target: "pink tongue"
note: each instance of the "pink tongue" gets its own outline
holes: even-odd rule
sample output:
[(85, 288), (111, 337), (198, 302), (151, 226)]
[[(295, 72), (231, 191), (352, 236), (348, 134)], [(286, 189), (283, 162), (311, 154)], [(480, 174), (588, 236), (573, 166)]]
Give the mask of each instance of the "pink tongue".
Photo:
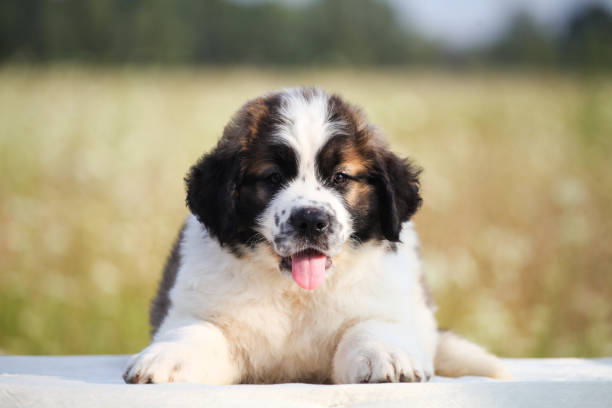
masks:
[(325, 267), (326, 263), (326, 256), (322, 254), (315, 255), (315, 254), (310, 253), (308, 254), (297, 254), (292, 256), (292, 276), (295, 282), (301, 287), (305, 289), (311, 290), (315, 289), (322, 284), (326, 277)]

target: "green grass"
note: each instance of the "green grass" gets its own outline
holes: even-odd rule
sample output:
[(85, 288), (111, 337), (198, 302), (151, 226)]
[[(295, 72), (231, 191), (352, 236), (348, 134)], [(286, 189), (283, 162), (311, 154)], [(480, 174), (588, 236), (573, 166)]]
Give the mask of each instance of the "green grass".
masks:
[(6, 67), (0, 70), (0, 315), (0, 349), (7, 353), (125, 353), (138, 351), (148, 340), (147, 309), (165, 258), (181, 220), (185, 217), (183, 177), (189, 166), (217, 140), (227, 119), (246, 99), (275, 88), (305, 84), (317, 84), (363, 106), (371, 119), (385, 130), (395, 150), (411, 157), (424, 167), (423, 182), (424, 206), (415, 219), (422, 238), (425, 268), (438, 300), (440, 323), (481, 342), (504, 356), (612, 356), (612, 101), (612, 78), (581, 78), (552, 73), (453, 73), (422, 71), (283, 71), (244, 69), (160, 70), (150, 69), (107, 70), (72, 67), (37, 69)]

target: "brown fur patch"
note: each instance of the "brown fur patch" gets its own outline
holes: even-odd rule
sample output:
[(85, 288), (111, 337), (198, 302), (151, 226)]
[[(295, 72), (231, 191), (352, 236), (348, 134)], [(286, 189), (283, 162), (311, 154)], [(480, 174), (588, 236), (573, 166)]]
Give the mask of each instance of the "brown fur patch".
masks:
[(368, 171), (372, 164), (372, 160), (367, 157), (364, 152), (360, 151), (359, 147), (353, 142), (342, 149), (342, 161), (338, 167), (347, 169), (346, 173), (350, 175), (355, 176), (361, 173)]
[(243, 113), (247, 120), (248, 133), (242, 144), (244, 150), (257, 138), (258, 134), (260, 122), (269, 115), (269, 109), (263, 98), (257, 98), (246, 106)]
[(345, 195), (345, 198), (348, 204), (352, 207), (356, 207), (367, 201), (369, 197), (373, 190), (372, 186), (368, 184), (356, 181), (358, 182), (352, 182), (351, 185)]
[(245, 162), (245, 168), (248, 163), (249, 173), (256, 176), (262, 176), (270, 169), (275, 167), (274, 163), (273, 163), (266, 159), (257, 160), (257, 158), (249, 162), (250, 163)]

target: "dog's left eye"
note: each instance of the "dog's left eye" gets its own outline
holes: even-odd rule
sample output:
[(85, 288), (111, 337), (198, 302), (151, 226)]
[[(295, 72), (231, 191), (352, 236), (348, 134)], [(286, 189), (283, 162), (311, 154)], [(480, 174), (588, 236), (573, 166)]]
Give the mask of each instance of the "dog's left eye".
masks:
[(348, 177), (346, 174), (339, 172), (332, 177), (332, 180), (333, 184), (337, 185), (341, 185), (346, 183), (348, 179)]
[(279, 174), (281, 173), (272, 173), (265, 179), (272, 184), (277, 185), (281, 183), (282, 181), (282, 176)]

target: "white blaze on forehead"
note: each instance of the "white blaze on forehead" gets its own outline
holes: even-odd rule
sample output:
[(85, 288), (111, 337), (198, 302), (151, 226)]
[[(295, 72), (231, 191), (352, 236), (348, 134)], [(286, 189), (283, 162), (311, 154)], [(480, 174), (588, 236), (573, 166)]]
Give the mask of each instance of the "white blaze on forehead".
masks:
[(343, 125), (341, 121), (330, 122), (329, 96), (321, 90), (316, 88), (307, 89), (299, 88), (285, 90), (282, 94), (282, 101), (279, 113), (282, 124), (278, 126), (276, 136), (289, 145), (295, 150), (299, 162), (298, 176), (309, 178), (315, 176), (315, 161), (316, 155), (330, 137), (342, 131)]
[(288, 145), (294, 150), (298, 163), (297, 176), (279, 191), (259, 219), (259, 230), (274, 247), (277, 253), (287, 256), (303, 249), (294, 239), (295, 233), (289, 224), (291, 215), (295, 209), (302, 207), (314, 207), (325, 211), (331, 218), (331, 226), (328, 232), (328, 255), (332, 256), (338, 253), (352, 232), (350, 215), (344, 206), (342, 197), (334, 190), (317, 179), (316, 155), (331, 137), (345, 132), (345, 123), (341, 121), (331, 121), (331, 114), (329, 106), (329, 96), (320, 89), (312, 88), (294, 88), (281, 92), (282, 103), (279, 109), (279, 117), (281, 124), (277, 125), (275, 135), (277, 140)]

